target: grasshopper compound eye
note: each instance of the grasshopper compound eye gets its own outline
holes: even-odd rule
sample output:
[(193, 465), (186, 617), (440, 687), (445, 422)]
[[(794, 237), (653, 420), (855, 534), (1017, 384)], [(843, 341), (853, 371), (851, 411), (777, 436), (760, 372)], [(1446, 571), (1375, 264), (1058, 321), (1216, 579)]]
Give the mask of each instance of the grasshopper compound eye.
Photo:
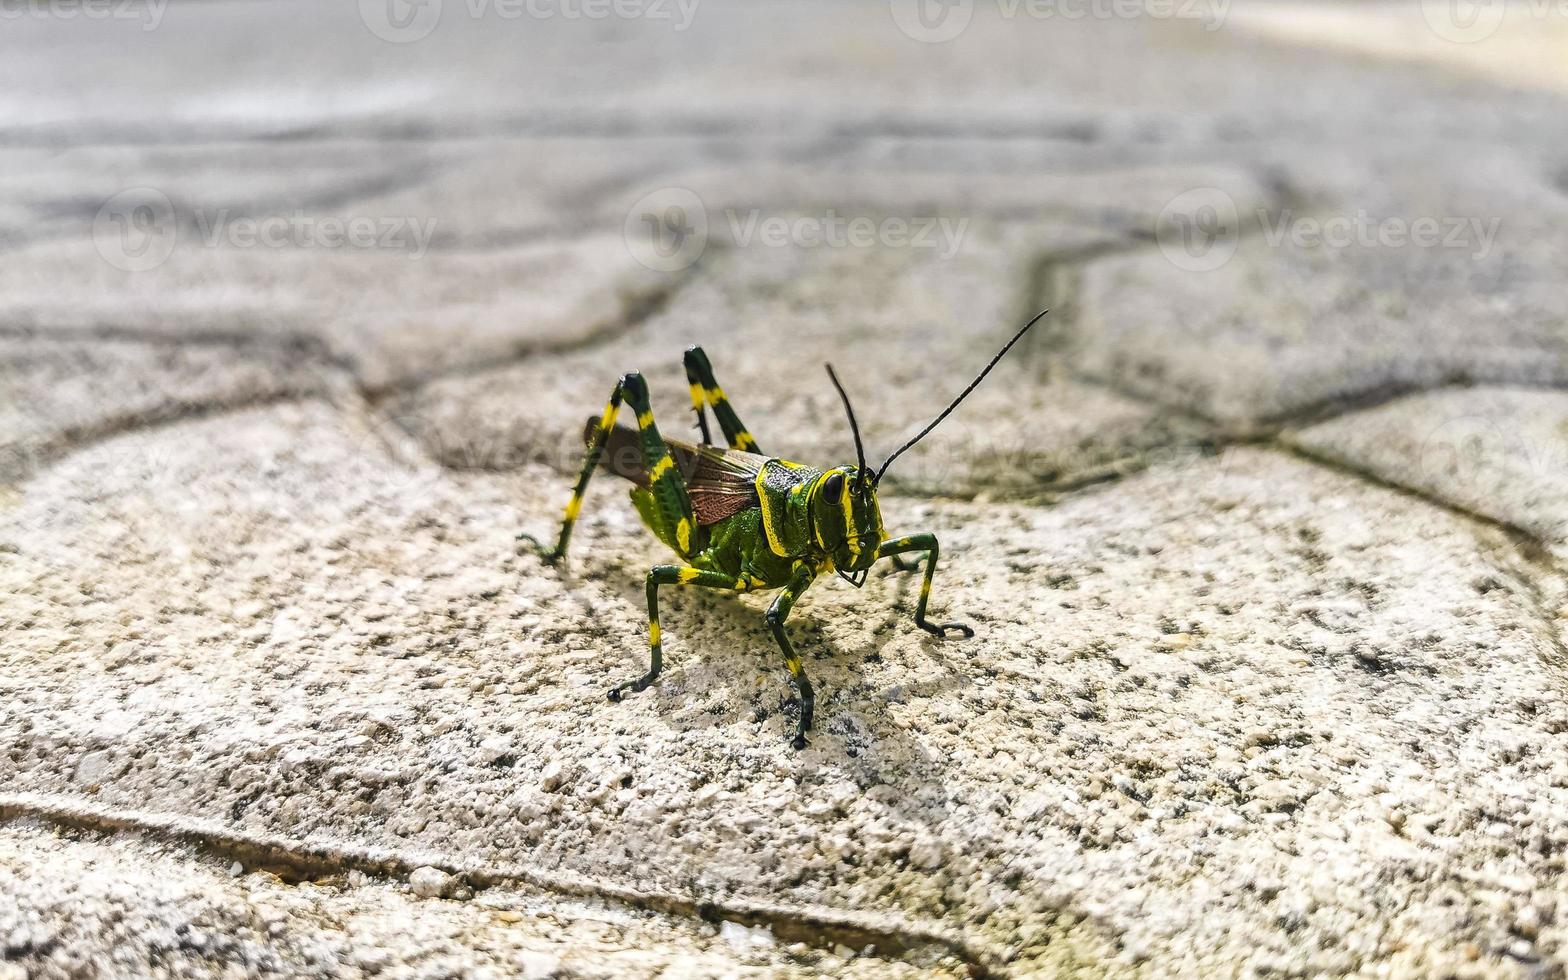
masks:
[(835, 472), (827, 477), (823, 485), (823, 493), (829, 501), (837, 501), (843, 495), (844, 479), (842, 473)]

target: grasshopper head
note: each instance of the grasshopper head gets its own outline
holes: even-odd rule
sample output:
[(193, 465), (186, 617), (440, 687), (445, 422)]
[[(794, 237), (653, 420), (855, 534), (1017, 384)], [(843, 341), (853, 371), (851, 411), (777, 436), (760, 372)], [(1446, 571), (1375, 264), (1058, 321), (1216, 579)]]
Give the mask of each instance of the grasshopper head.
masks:
[(875, 488), (869, 477), (852, 465), (830, 469), (816, 480), (810, 490), (810, 513), (816, 543), (829, 555), (841, 577), (858, 587), (864, 583), (867, 571), (876, 559), (878, 548), (886, 537)]
[(825, 367), (843, 404), (853, 437), (857, 455), (857, 465), (840, 467), (826, 471), (810, 488), (810, 513), (818, 546), (830, 556), (840, 576), (857, 587), (862, 585), (885, 537), (877, 497), (876, 485), (895, 459), (922, 439), (956, 409), (1001, 359), (1047, 311), (1042, 311), (1022, 327), (985, 366), (970, 384), (923, 430), (892, 453), (875, 472), (866, 466), (864, 448), (850, 399), (830, 364)]

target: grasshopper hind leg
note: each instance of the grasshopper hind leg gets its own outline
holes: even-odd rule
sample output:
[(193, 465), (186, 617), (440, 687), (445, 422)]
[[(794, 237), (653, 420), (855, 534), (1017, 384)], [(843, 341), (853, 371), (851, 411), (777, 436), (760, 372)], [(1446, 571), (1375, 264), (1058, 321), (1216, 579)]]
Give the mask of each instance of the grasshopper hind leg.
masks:
[(517, 537), (534, 545), (543, 560), (552, 565), (564, 559), (588, 484), (599, 462), (623, 401), (636, 414), (644, 462), (648, 469), (648, 490), (652, 500), (651, 512), (681, 557), (688, 558), (705, 546), (706, 530), (697, 523), (686, 486), (656, 425), (650, 408), (647, 385), (640, 373), (630, 372), (619, 380), (590, 438), (589, 446), (564, 514), (556, 546), (551, 548), (529, 535), (521, 534)]
[(734, 411), (727, 398), (715, 379), (711, 365), (704, 351), (698, 346), (692, 346), (685, 352), (684, 363), (694, 407), (696, 411), (704, 443), (711, 441), (705, 407), (711, 407), (730, 448), (753, 453), (760, 452), (756, 441)]

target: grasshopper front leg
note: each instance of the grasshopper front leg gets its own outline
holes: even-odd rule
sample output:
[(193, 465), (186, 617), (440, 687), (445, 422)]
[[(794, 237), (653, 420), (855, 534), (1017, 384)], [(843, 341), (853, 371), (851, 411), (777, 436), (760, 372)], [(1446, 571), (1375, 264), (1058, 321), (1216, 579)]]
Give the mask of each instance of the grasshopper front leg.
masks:
[(878, 559), (914, 552), (926, 552), (928, 557), (915, 617), (916, 626), (939, 638), (945, 638), (948, 630), (960, 631), (966, 639), (974, 636), (974, 630), (965, 624), (956, 622), (936, 624), (926, 621), (926, 612), (934, 574), (939, 555), (938, 541), (933, 534), (925, 533), (887, 540), (878, 549)]

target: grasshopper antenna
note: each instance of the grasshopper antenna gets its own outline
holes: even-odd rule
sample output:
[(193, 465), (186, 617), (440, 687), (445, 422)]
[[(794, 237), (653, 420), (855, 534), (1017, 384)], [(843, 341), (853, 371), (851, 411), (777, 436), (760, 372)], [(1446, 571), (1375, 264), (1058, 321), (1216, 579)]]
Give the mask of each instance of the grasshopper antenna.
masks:
[(846, 391), (839, 380), (831, 364), (824, 364), (827, 372), (843, 403), (852, 432), (857, 454), (857, 473), (866, 474), (866, 466), (863, 445), (855, 414)]
[[(1035, 316), (1019, 330), (985, 366), (974, 380), (929, 424), (923, 430), (892, 453), (882, 465), (873, 479), (873, 485), (877, 484), (895, 459), (920, 441), (953, 412), (956, 408), (980, 383), (995, 366), (1030, 328), (1050, 311), (1044, 310)], [(853, 414), (851, 420), (853, 425)]]

